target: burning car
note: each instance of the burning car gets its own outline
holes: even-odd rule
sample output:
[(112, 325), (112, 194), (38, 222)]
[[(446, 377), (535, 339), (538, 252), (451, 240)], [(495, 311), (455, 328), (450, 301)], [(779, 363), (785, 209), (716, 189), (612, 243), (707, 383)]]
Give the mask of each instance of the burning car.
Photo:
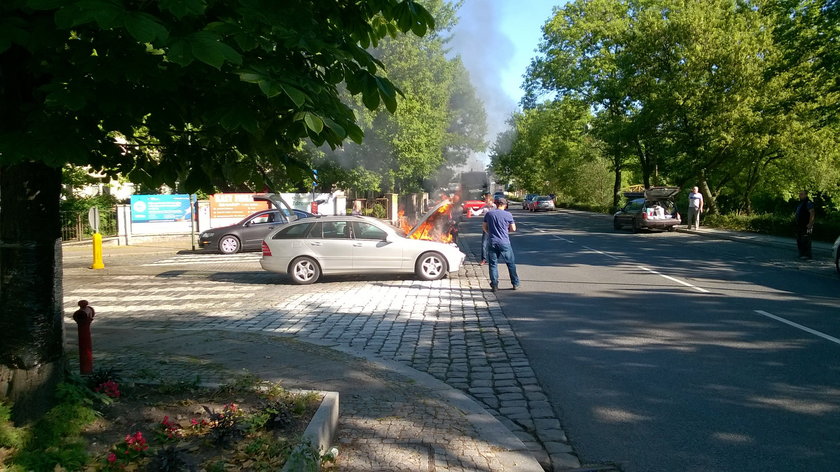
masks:
[(263, 269), (286, 275), (296, 284), (312, 284), (325, 274), (397, 273), (413, 273), (422, 280), (437, 280), (449, 273), (458, 271), (466, 257), (454, 244), (441, 242), (452, 236), (442, 222), (449, 219), (447, 210), (436, 209), (408, 234), (378, 219), (362, 216), (345, 216), (309, 218), (290, 223), (269, 234), (262, 244), (263, 256), (260, 261)]

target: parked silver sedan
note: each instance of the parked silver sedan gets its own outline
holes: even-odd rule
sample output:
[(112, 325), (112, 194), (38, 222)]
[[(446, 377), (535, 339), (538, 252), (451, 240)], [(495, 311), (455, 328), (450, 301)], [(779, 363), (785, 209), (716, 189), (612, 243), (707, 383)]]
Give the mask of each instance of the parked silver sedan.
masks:
[(459, 270), (466, 256), (455, 245), (407, 238), (397, 229), (376, 219), (362, 216), (336, 216), (311, 218), (290, 223), (269, 234), (262, 244), (263, 256), (260, 263), (263, 269), (289, 276), (292, 282), (298, 284), (312, 284), (325, 274), (388, 273), (413, 273), (422, 280), (436, 280)]

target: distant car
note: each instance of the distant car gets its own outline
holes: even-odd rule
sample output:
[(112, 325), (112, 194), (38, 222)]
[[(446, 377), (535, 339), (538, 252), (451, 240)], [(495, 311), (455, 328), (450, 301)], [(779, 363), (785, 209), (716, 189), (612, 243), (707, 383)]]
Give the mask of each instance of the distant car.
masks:
[(522, 202), (522, 208), (527, 210), (529, 206), (531, 201), (539, 197), (539, 195), (537, 194), (526, 194)]
[(840, 275), (840, 236), (838, 236), (833, 245), (833, 256), (835, 263), (836, 270)]
[(493, 197), (494, 201), (499, 199), (502, 198), (506, 198), (505, 193), (501, 191), (498, 191), (494, 193)]
[(620, 210), (614, 214), (614, 230), (620, 230), (626, 226), (631, 228), (634, 233), (642, 229), (658, 229), (672, 231), (681, 223), (681, 218), (672, 199), (679, 192), (679, 188), (669, 187), (654, 187), (642, 193), (626, 193), (625, 196), (632, 199)]
[[(242, 251), (256, 251), (260, 250), (262, 242), (266, 235), (279, 226), (289, 222), (288, 214), (289, 210), (285, 209), (281, 211), (276, 209), (258, 211), (233, 225), (215, 228), (201, 232), (199, 239), (199, 244), (201, 248), (226, 254), (232, 254)], [(292, 209), (298, 219), (308, 218), (315, 215), (305, 211)]]
[(407, 238), (403, 232), (374, 218), (359, 216), (337, 216), (301, 220), (290, 223), (270, 233), (262, 244), (261, 266), (266, 270), (286, 275), (296, 284), (312, 284), (325, 274), (398, 273), (413, 273), (422, 280), (436, 280), (459, 270), (466, 256), (453, 244)]
[(533, 212), (540, 211), (554, 211), (555, 209), (553, 198), (549, 196), (540, 196), (530, 201), (527, 208), (528, 210)]

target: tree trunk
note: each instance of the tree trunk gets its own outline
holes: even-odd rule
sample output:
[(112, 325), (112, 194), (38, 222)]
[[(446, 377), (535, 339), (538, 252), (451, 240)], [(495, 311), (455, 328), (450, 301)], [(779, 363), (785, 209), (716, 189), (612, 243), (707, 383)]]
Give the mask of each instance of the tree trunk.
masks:
[(614, 158), (614, 170), (615, 178), (614, 182), (613, 203), (613, 212), (618, 210), (621, 197), (622, 168), (622, 160), (619, 153)]
[(710, 214), (714, 214), (718, 213), (715, 195), (712, 193), (707, 180), (705, 169), (703, 169), (700, 174), (699, 191), (703, 194), (704, 204), (704, 212)]
[(61, 171), (39, 163), (22, 163), (8, 166), (0, 166), (0, 332), (3, 338), (0, 348), (0, 399), (14, 402), (12, 417), (16, 424), (25, 424), (41, 415), (52, 403), (55, 384), (61, 380), (64, 371), (63, 334), (63, 314), (61, 246), (59, 208)]

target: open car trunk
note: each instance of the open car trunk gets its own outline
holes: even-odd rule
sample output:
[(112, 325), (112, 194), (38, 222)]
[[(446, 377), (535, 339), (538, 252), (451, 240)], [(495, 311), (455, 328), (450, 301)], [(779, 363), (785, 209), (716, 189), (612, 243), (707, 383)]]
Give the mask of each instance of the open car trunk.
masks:
[(298, 219), (292, 207), (283, 199), (281, 195), (274, 193), (268, 193), (264, 194), (256, 194), (252, 197), (254, 201), (265, 201), (285, 215), (290, 222)]

